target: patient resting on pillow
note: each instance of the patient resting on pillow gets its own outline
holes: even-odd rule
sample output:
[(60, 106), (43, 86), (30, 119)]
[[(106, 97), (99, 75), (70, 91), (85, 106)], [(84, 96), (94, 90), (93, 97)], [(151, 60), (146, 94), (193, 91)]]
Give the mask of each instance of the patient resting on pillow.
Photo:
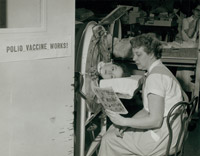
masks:
[(119, 97), (120, 98), (128, 99), (132, 98), (136, 90), (137, 88), (138, 90), (139, 85), (142, 81), (141, 80), (142, 75), (132, 75), (132, 74), (126, 65), (122, 63), (110, 62), (109, 63), (99, 62), (97, 69), (97, 71), (92, 71), (91, 74), (91, 78), (94, 80), (99, 80), (99, 87), (103, 88), (108, 87), (112, 87)]

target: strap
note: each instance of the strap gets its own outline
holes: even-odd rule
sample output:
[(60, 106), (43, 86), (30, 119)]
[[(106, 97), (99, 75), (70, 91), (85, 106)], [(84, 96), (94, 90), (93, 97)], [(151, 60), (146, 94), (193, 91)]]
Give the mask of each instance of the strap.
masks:
[(176, 78), (167, 67), (162, 64), (160, 65), (159, 65), (153, 68), (149, 74), (148, 72), (148, 75), (157, 73), (158, 74), (162, 74), (173, 78), (179, 85), (181, 89), (182, 96), (184, 101), (188, 102), (189, 100), (187, 95), (182, 88), (179, 82)]

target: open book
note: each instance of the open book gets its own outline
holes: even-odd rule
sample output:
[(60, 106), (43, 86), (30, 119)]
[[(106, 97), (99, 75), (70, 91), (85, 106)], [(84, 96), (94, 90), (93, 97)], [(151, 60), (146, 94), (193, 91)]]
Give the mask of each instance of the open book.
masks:
[(120, 114), (127, 114), (128, 112), (116, 94), (111, 87), (107, 88), (101, 88), (94, 85), (91, 86), (93, 87), (91, 87), (94, 93), (97, 97), (100, 103), (102, 104), (104, 108)]

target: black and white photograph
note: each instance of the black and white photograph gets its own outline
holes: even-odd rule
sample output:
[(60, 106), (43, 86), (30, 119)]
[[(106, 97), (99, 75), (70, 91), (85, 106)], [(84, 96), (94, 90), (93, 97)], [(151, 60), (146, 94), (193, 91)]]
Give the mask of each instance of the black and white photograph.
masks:
[[(200, 155), (199, 93), (200, 71), (199, 33), (200, 5), (200, 1), (196, 0), (76, 0), (75, 11), (75, 87), (75, 139), (75, 156), (173, 156), (196, 156)], [(128, 112), (127, 114), (121, 114), (101, 106), (107, 104), (100, 99), (103, 99), (91, 92), (93, 83), (99, 88), (106, 89), (106, 87), (111, 87), (118, 97)], [(139, 79), (132, 80), (133, 75)], [(105, 98), (108, 96), (105, 91)]]
[(200, 156), (200, 56), (200, 0), (0, 0), (0, 131), (0, 156)]

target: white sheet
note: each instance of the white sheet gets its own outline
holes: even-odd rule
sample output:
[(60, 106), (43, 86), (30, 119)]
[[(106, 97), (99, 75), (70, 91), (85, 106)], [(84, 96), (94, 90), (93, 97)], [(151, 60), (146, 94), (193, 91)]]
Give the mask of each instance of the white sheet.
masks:
[(117, 78), (111, 79), (104, 79), (100, 80), (100, 82), (99, 87), (101, 88), (112, 87), (115, 93), (116, 92), (119, 96), (119, 98), (129, 99), (133, 97), (134, 93), (134, 92), (138, 87), (139, 86), (138, 83), (139, 79), (143, 76), (141, 75), (134, 75), (130, 77)]

